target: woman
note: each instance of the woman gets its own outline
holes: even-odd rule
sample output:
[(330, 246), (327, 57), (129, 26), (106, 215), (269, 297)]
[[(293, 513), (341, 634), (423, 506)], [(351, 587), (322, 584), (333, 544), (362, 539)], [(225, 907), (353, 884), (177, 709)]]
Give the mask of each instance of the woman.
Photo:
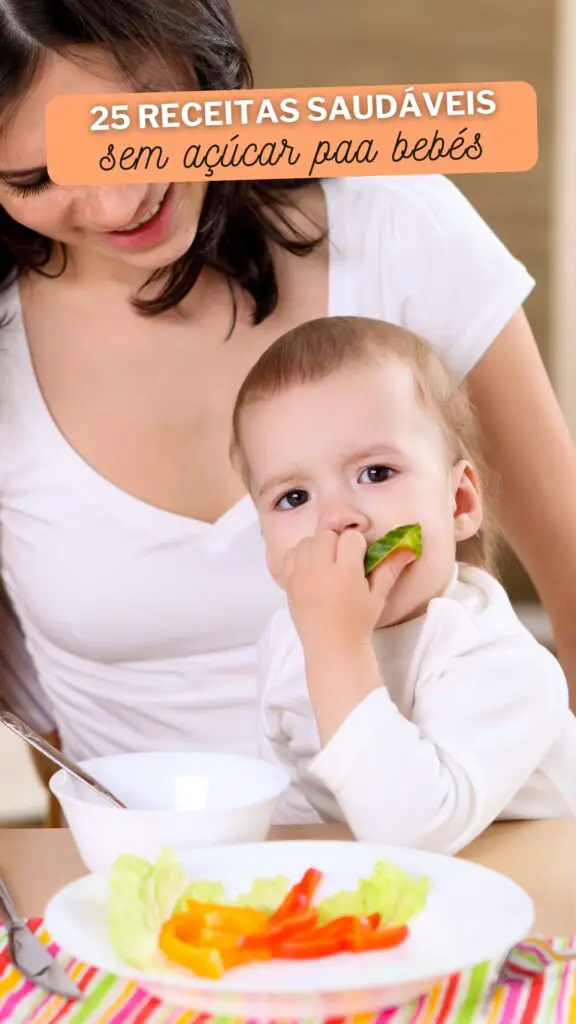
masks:
[(576, 600), (572, 525), (576, 518), (576, 458), (521, 307), (534, 282), (498, 241), (454, 186), (440, 176), (335, 180), (330, 182), (181, 184), (88, 188), (55, 187), (47, 178), (43, 120), (45, 106), (54, 95), (171, 88), (235, 88), (251, 86), (249, 64), (226, 0), (0, 0), (0, 265), (4, 326), (0, 358), (0, 496), (3, 579), (23, 630), (38, 679), (32, 691), (17, 686), (6, 699), (34, 725), (57, 728), (66, 752), (77, 758), (122, 750), (167, 748), (255, 751), (255, 643), (282, 598), (268, 577), (254, 509), (228, 462), (230, 419), (235, 393), (251, 365), (274, 338), (299, 322), (332, 312), (376, 316), (424, 333), (470, 384), (483, 428), (489, 464), (502, 478), (500, 510), (504, 527), (547, 604), (566, 669), (576, 669), (571, 627)]

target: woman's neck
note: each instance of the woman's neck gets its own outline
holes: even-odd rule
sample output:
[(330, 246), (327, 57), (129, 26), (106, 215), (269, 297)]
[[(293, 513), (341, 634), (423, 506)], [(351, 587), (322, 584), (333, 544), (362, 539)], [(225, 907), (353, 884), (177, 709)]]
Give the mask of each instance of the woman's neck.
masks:
[[(67, 246), (66, 251), (66, 274), (71, 282), (81, 285), (90, 284), (99, 284), (108, 288), (112, 285), (131, 292), (135, 292), (142, 288), (153, 273), (151, 269), (134, 266), (127, 262), (110, 255), (81, 247)], [(62, 253), (54, 253), (54, 266), (61, 266)]]

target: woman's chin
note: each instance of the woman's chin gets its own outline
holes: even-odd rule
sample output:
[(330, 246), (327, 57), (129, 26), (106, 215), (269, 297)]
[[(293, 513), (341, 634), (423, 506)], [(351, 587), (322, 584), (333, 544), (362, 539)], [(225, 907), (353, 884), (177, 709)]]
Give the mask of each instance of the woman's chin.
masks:
[(108, 254), (113, 256), (117, 261), (125, 265), (151, 272), (166, 269), (185, 255), (193, 243), (196, 233), (192, 231), (184, 237), (180, 236), (170, 240), (160, 246), (154, 247), (147, 250), (135, 251), (113, 251), (107, 250)]

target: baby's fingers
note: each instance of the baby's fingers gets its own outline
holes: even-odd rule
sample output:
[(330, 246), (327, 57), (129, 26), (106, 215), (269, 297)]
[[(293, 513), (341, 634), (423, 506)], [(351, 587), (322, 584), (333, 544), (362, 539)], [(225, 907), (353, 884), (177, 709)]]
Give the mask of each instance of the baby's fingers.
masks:
[(405, 568), (415, 560), (415, 554), (411, 551), (401, 549), (389, 555), (378, 567), (377, 565), (368, 578), (371, 592), (378, 596), (382, 601), (386, 600), (394, 585)]
[(338, 540), (337, 560), (340, 565), (354, 573), (358, 573), (364, 576), (364, 558), (367, 546), (365, 538), (359, 530), (355, 529), (348, 529), (341, 534)]

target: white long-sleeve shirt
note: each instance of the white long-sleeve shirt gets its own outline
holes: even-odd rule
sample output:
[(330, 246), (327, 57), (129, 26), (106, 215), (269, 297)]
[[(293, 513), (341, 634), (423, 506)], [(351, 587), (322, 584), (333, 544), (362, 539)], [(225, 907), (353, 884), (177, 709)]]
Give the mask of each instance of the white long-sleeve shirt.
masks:
[(374, 645), (383, 684), (356, 707), (322, 751), (307, 688), (303, 653), (293, 622), (285, 609), (275, 615), (259, 646), (260, 755), (283, 765), (291, 774), (292, 786), (277, 808), (276, 823), (301, 823), (331, 820), (346, 821), (357, 839), (456, 853), (498, 818), (570, 817), (576, 814), (576, 719), (569, 710), (567, 684), (558, 662), (520, 623), (501, 584), (481, 570), (459, 565), (444, 595), (431, 601), (426, 614), (416, 620), (374, 632)]

